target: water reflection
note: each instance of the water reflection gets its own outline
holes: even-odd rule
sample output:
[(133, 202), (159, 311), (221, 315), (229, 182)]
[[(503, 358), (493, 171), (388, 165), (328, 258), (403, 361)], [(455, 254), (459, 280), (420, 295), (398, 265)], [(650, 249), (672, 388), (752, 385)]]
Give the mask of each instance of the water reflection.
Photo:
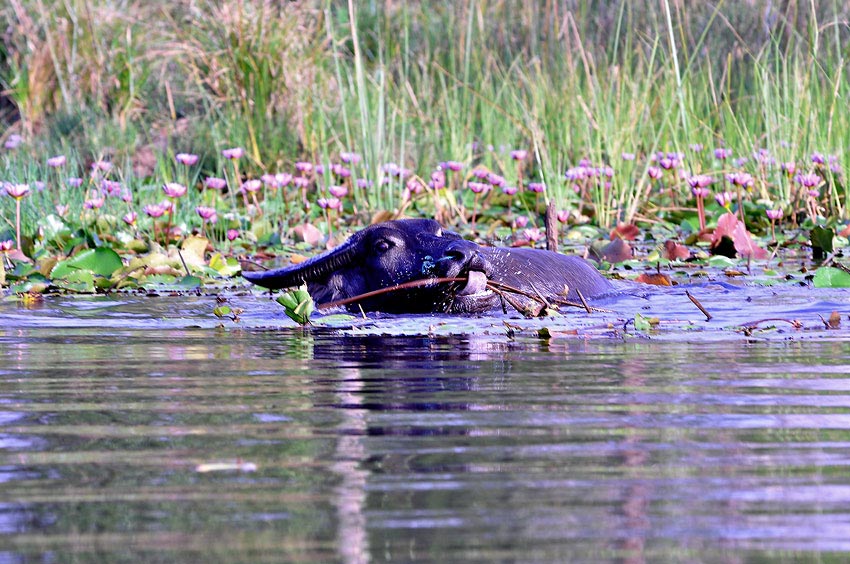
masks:
[[(254, 562), (269, 554), (288, 561), (575, 561), (742, 560), (821, 556), (822, 550), (850, 551), (850, 479), (850, 367), (847, 344), (839, 342), (702, 343), (475, 337), (342, 337), (331, 332), (200, 328), (99, 330), (87, 328), (2, 328), (0, 339), (0, 538), (10, 557), (51, 559), (51, 553), (112, 560), (124, 556)], [(195, 472), (198, 464), (243, 460), (257, 465), (257, 472)]]

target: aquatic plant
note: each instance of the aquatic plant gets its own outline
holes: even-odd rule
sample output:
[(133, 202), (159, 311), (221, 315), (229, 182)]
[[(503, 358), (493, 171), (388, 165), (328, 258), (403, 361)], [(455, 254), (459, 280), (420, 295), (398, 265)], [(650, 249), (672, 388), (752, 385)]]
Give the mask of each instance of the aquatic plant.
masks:
[[(84, 11), (72, 4), (48, 15), (40, 3), (24, 0), (0, 11), (10, 27), (2, 40), (9, 65), (0, 64), (0, 79), (17, 116), (1, 134), (0, 179), (31, 186), (23, 199), (0, 193), (0, 235), (37, 261), (107, 245), (129, 258), (157, 240), (166, 254), (193, 235), (205, 235), (216, 252), (243, 254), (265, 248), (288, 253), (299, 243), (292, 229), (302, 225), (319, 226), (314, 241), (400, 214), (438, 217), (447, 227), (509, 242), (533, 241), (549, 203), (558, 211), (557, 219), (574, 240), (587, 241), (621, 223), (688, 236), (689, 230), (711, 232), (724, 211), (733, 211), (751, 233), (775, 239), (783, 227), (829, 225), (839, 230), (848, 220), (847, 152), (837, 152), (850, 129), (850, 119), (839, 102), (849, 96), (843, 27), (848, 9), (838, 5), (801, 7), (796, 22), (779, 23), (747, 5), (691, 6), (673, 12), (668, 5), (593, 2), (571, 10), (569, 18), (550, 22), (534, 3), (454, 3), (440, 0), (430, 8), (394, 3), (337, 5), (256, 3), (168, 5), (169, 18), (153, 18), (156, 8), (135, 4), (120, 18), (97, 1)], [(712, 199), (701, 178), (726, 179)], [(111, 84), (85, 83), (79, 77), (111, 74)], [(110, 45), (111, 59), (98, 46)]]
[(21, 239), (21, 200), (30, 192), (30, 188), (28, 184), (17, 184), (7, 183), (4, 188), (6, 193), (15, 200), (15, 228), (17, 251), (22, 252)]

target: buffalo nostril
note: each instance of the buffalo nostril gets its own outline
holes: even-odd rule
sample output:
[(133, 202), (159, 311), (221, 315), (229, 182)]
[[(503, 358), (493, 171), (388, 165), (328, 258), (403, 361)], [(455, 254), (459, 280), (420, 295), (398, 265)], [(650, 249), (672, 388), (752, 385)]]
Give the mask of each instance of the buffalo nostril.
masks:
[(468, 258), (467, 254), (460, 250), (447, 250), (444, 254), (444, 258), (451, 261), (458, 262), (465, 262)]
[(473, 256), (477, 248), (477, 246), (466, 241), (457, 241), (448, 245), (444, 250), (442, 260), (460, 264), (466, 264)]

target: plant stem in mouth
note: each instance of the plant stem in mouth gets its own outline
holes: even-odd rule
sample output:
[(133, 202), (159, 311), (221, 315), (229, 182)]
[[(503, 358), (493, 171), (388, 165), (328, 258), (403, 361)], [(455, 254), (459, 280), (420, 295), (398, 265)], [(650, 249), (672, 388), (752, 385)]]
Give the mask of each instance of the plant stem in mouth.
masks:
[[(358, 302), (376, 296), (400, 290), (430, 286), (438, 284), (443, 284), (459, 282), (469, 282), (468, 278), (460, 277), (446, 277), (442, 278), (431, 278), (416, 280), (368, 292), (355, 296), (318, 305), (316, 309), (323, 310)], [(548, 307), (550, 303), (562, 306), (578, 307), (590, 312), (609, 312), (609, 310), (591, 307), (584, 303), (578, 303), (568, 300), (555, 297), (551, 297), (547, 300), (539, 296), (500, 282), (488, 280), (486, 285), (488, 289), (506, 298), (508, 294), (517, 294), (536, 301), (543, 307)], [(506, 299), (509, 304), (522, 314), (524, 310), (514, 300)]]

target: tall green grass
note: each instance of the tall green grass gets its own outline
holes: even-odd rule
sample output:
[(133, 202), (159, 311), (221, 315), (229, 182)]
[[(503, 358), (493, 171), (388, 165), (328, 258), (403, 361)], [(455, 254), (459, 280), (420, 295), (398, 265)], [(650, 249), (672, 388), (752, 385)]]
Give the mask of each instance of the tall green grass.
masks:
[[(439, 162), (450, 159), (487, 167), (515, 182), (516, 170), (507, 153), (520, 147), (532, 151), (523, 179), (546, 182), (546, 195), (559, 209), (591, 210), (600, 226), (656, 215), (663, 206), (644, 173), (655, 151), (683, 152), (687, 171), (721, 174), (731, 165), (714, 161), (710, 149), (725, 145), (757, 172), (751, 154), (765, 148), (779, 161), (794, 160), (804, 169), (812, 151), (837, 154), (846, 173), (850, 158), (846, 149), (850, 126), (846, 109), (850, 8), (837, 1), (816, 3), (689, 3), (601, 0), (583, 3), (552, 0), (532, 4), (521, 0), (346, 3), (326, 2), (125, 2), (74, 0), (55, 5), (39, 0), (16, 0), (0, 10), (0, 24), (9, 30), (0, 57), (0, 82), (23, 118), (6, 131), (22, 133), (27, 141), (16, 157), (4, 153), (0, 173), (4, 179), (36, 180), (46, 174), (41, 165), (46, 157), (75, 148), (82, 163), (107, 155), (130, 177), (141, 148), (153, 147), (160, 160), (152, 183), (170, 179), (173, 153), (184, 150), (202, 153), (202, 174), (221, 175), (225, 165), (218, 153), (224, 147), (245, 146), (251, 160), (239, 170), (245, 176), (289, 170), (295, 161), (335, 162), (340, 151), (356, 151), (364, 156), (353, 172), (372, 181), (372, 187), (355, 189), (355, 203), (361, 211), (394, 210), (403, 205), (404, 181), (382, 182), (382, 165), (393, 162), (411, 169), (425, 181)], [(610, 187), (594, 184), (585, 203), (564, 179), (564, 171), (584, 158), (615, 169)], [(790, 180), (773, 170), (752, 196), (789, 205), (795, 197)], [(831, 214), (847, 219), (847, 181), (830, 177), (827, 205)], [(682, 184), (673, 187), (685, 201), (689, 190)], [(623, 152), (639, 154), (635, 162), (620, 159)], [(693, 143), (707, 147), (702, 153), (688, 150)], [(328, 189), (321, 178), (316, 189), (321, 196)], [(433, 212), (425, 198), (418, 209)], [(472, 194), (456, 194), (470, 205)]]

